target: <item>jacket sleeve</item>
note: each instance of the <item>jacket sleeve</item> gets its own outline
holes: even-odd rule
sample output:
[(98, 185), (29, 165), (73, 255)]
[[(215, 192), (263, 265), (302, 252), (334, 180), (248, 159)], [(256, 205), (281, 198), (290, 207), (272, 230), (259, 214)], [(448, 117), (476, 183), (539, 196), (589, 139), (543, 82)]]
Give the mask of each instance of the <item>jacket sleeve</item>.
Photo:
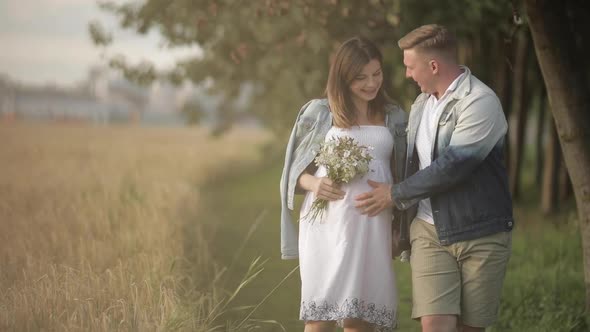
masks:
[(281, 199), (287, 201), (288, 183), (290, 175), (291, 166), (293, 162), (293, 155), (295, 151), (300, 144), (302, 139), (309, 131), (311, 127), (310, 123), (303, 115), (305, 111), (313, 102), (313, 100), (303, 105), (298, 114), (291, 132), (285, 153), (285, 159), (281, 178), (280, 187)]
[(393, 132), (394, 138), (394, 157), (392, 160), (391, 168), (395, 183), (399, 182), (403, 179), (405, 172), (407, 141), (407, 136), (408, 114), (399, 107), (395, 106), (393, 115), (394, 119), (394, 128)]
[(294, 259), (298, 257), (298, 243), (297, 232), (294, 224), (292, 223), (288, 205), (288, 189), (289, 175), (293, 158), (294, 151), (301, 141), (301, 139), (304, 135), (302, 131), (306, 128), (300, 128), (301, 117), (305, 110), (312, 102), (312, 100), (303, 106), (299, 112), (293, 128), (290, 135), (285, 154), (285, 160), (280, 183), (281, 207), (281, 255), (282, 259)]
[(402, 209), (408, 208), (419, 199), (427, 198), (434, 194), (440, 193), (459, 183), (468, 176), (483, 161), (496, 145), (502, 142), (503, 138), (507, 131), (507, 123), (499, 101), (496, 96), (489, 94), (484, 94), (467, 103), (458, 119), (449, 144), (429, 166), (419, 171), (402, 182), (392, 186), (392, 197), (395, 204)]

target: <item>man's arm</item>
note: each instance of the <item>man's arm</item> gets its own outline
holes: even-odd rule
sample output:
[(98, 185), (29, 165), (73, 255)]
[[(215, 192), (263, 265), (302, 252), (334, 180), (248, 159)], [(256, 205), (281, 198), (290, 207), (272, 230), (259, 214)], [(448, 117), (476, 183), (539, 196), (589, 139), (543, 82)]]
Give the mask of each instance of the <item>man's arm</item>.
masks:
[(507, 131), (507, 123), (499, 101), (496, 96), (487, 93), (471, 102), (460, 115), (449, 144), (429, 166), (419, 171), (402, 182), (392, 186), (391, 195), (396, 206), (402, 209), (407, 209), (410, 205), (409, 200), (421, 199), (429, 197), (434, 194), (440, 193), (459, 183), (473, 172), (476, 167), (486, 158), (491, 151), (503, 138)]
[(479, 97), (466, 106), (459, 118), (454, 130), (449, 144), (429, 166), (419, 171), (400, 183), (393, 185), (384, 183), (368, 182), (374, 189), (370, 192), (361, 194), (356, 197), (356, 207), (360, 209), (361, 213), (373, 216), (390, 207), (394, 204), (401, 210), (405, 210), (421, 199), (429, 197), (434, 194), (442, 192), (462, 181), (481, 163), (507, 132), (507, 123), (500, 104), (496, 96), (488, 94)]

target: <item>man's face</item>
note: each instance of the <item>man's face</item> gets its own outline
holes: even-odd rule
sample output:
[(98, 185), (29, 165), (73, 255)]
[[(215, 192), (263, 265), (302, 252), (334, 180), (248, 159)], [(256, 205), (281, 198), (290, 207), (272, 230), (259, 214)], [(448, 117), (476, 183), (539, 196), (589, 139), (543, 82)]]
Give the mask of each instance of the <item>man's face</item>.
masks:
[(413, 49), (406, 49), (404, 52), (404, 56), (403, 61), (406, 68), (406, 78), (412, 78), (419, 86), (422, 92), (427, 93), (436, 93), (434, 81), (435, 77), (432, 69), (429, 64), (429, 60), (424, 54), (417, 52)]

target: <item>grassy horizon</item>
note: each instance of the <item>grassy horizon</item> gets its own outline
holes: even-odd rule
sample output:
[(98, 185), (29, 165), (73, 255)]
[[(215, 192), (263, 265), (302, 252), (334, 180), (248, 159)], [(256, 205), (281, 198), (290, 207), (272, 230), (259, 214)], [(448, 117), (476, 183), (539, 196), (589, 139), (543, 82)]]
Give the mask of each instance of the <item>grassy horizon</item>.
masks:
[(201, 194), (199, 185), (224, 164), (254, 163), (260, 156), (256, 147), (268, 139), (268, 134), (246, 130), (236, 130), (221, 138), (212, 138), (204, 128), (155, 128), (116, 126), (25, 124), (0, 125), (0, 159), (2, 163), (0, 175), (0, 255), (2, 262), (0, 273), (0, 330), (31, 331), (44, 330), (57, 331), (174, 330), (200, 331), (212, 328), (214, 307), (223, 302), (223, 291), (204, 287), (217, 272), (215, 263), (211, 260), (209, 243), (196, 214)]

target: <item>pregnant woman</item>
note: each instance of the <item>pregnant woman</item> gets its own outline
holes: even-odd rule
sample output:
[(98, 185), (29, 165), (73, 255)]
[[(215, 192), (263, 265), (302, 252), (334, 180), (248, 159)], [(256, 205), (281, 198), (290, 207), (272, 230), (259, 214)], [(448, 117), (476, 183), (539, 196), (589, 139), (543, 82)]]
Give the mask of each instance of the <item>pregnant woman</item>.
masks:
[[(302, 286), (300, 318), (305, 321), (305, 331), (333, 331), (337, 323), (347, 331), (389, 331), (396, 326), (397, 292), (392, 264), (392, 210), (386, 210), (375, 216), (363, 215), (355, 205), (355, 196), (371, 190), (369, 181), (392, 183), (392, 168), (403, 164), (405, 152), (405, 127), (407, 120), (405, 112), (391, 102), (383, 89), (382, 55), (373, 43), (363, 38), (355, 37), (343, 43), (331, 64), (326, 91), (327, 99), (312, 100), (303, 107), (298, 116), (287, 149), (281, 187), (283, 207), (282, 220), (282, 252), (285, 259), (299, 257)], [(338, 137), (350, 137), (358, 144), (371, 147), (371, 160), (368, 173), (340, 186), (329, 179), (323, 166), (317, 168), (313, 162), (320, 143)], [(301, 208), (298, 240), (287, 209), (293, 209), (293, 196), (296, 192), (306, 194)], [(329, 201), (328, 206), (321, 219), (313, 220), (306, 219), (313, 202), (317, 198)]]

